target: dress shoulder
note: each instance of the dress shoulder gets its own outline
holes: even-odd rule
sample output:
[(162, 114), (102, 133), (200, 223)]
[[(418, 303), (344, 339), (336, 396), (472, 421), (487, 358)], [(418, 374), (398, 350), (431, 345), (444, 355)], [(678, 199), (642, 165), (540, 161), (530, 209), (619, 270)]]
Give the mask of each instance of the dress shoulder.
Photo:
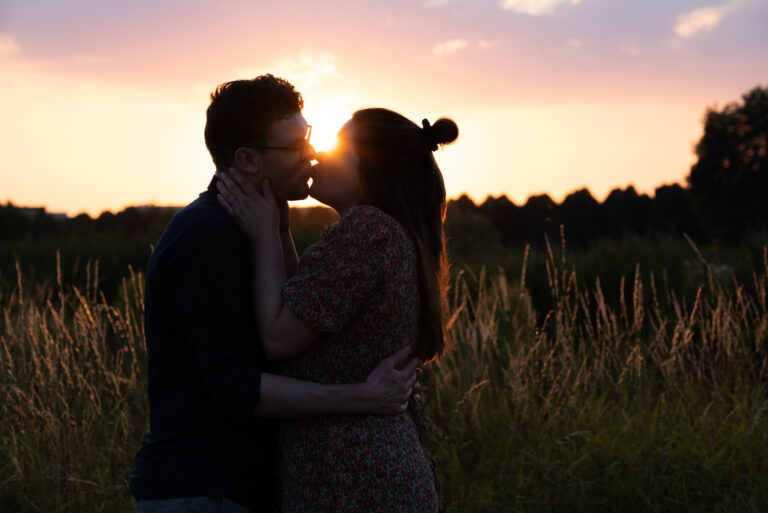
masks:
[(307, 249), (301, 256), (297, 273), (286, 281), (283, 287), (284, 298), (290, 309), (310, 326), (321, 332), (340, 332), (349, 320), (368, 300), (393, 271), (392, 262), (401, 252), (392, 249), (401, 248), (407, 237), (397, 221), (376, 207), (362, 205), (353, 207), (344, 214), (336, 224), (326, 229), (320, 241)]
[(336, 224), (326, 229), (323, 235), (323, 240), (332, 240), (338, 238), (348, 238), (357, 239), (360, 243), (369, 244), (384, 240), (390, 243), (396, 243), (400, 239), (408, 238), (406, 231), (402, 225), (390, 215), (379, 208), (371, 205), (358, 205), (350, 208), (339, 220)]

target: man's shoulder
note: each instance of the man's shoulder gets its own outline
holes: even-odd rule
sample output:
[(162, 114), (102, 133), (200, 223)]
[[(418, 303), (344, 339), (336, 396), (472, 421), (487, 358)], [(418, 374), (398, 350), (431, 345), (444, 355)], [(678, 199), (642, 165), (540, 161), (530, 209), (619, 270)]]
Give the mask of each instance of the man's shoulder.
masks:
[(230, 239), (235, 242), (239, 237), (239, 231), (233, 219), (213, 201), (205, 195), (201, 195), (200, 197), (176, 213), (167, 226), (166, 231), (175, 238), (179, 236), (191, 243), (204, 243), (210, 239), (221, 240)]
[(226, 253), (238, 250), (242, 243), (242, 237), (234, 220), (215, 203), (215, 199), (211, 200), (203, 195), (177, 212), (172, 218), (155, 246), (149, 265), (154, 268), (161, 261), (176, 262), (180, 259), (186, 259), (191, 253), (208, 252), (219, 252)]

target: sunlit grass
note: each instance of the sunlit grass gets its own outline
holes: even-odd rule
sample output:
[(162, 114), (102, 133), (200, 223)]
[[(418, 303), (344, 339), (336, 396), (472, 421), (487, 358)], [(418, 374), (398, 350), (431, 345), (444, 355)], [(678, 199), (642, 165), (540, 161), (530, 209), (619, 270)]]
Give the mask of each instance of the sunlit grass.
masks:
[[(535, 312), (524, 279), (497, 271), (459, 272), (451, 292), (453, 349), (429, 368), (425, 380), (425, 409), (431, 425), (430, 448), (440, 470), (442, 488), (451, 512), (536, 511), (764, 511), (768, 500), (768, 423), (765, 419), (768, 370), (768, 260), (755, 269), (750, 284), (719, 279), (711, 272), (703, 273), (697, 295), (684, 299), (662, 286), (657, 275), (639, 270), (622, 285), (620, 305), (611, 307), (599, 282), (583, 283), (560, 251), (551, 251), (545, 268), (553, 306), (551, 312)], [(92, 265), (83, 291), (63, 283), (47, 286), (19, 281), (0, 292), (0, 511), (132, 511), (127, 486), (135, 452), (146, 428), (146, 357), (143, 341), (142, 274), (131, 272), (122, 284), (120, 299), (109, 304), (99, 292), (97, 265)]]
[(548, 277), (555, 308), (538, 324), (527, 290), (512, 285), (503, 274), (460, 275), (453, 291), (455, 349), (431, 368), (426, 409), (433, 426), (432, 451), (442, 472), (443, 488), (453, 511), (639, 511), (764, 511), (768, 500), (768, 432), (766, 388), (768, 373), (768, 309), (766, 305), (768, 260), (754, 272), (754, 295), (747, 294), (742, 284), (719, 285), (711, 272), (705, 277), (694, 300), (686, 305), (669, 290), (658, 290), (652, 273), (646, 279), (637, 270), (628, 296), (617, 310), (607, 306), (599, 281), (588, 287), (578, 281), (576, 271), (550, 253)]
[[(137, 445), (146, 429), (145, 367), (146, 361), (143, 339), (143, 276), (133, 272), (123, 281), (120, 305), (108, 305), (95, 286), (88, 285), (83, 291), (59, 282), (57, 291), (18, 281), (15, 289), (0, 291), (0, 314), (3, 320), (0, 335), (0, 398), (0, 511), (130, 511), (130, 499), (127, 493), (127, 477)], [(97, 266), (88, 266), (94, 284), (98, 281)]]

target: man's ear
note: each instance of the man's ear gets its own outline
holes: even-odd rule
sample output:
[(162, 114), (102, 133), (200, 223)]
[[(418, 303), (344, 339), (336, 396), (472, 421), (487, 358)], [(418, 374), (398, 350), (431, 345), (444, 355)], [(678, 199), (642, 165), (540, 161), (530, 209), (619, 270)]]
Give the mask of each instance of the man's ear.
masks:
[(251, 148), (239, 147), (234, 154), (234, 160), (233, 162), (234, 166), (246, 173), (253, 174), (259, 174), (261, 167), (261, 156), (257, 150)]

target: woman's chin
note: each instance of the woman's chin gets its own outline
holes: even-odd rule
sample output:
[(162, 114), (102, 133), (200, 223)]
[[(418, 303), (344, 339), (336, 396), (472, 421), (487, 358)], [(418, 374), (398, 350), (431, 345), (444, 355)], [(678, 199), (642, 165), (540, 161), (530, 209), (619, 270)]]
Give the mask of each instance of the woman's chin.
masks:
[(309, 187), (309, 197), (310, 197), (326, 205), (331, 206), (328, 202), (328, 199), (323, 195), (321, 190), (313, 186)]
[(324, 195), (323, 195), (321, 191), (317, 191), (310, 188), (309, 196), (321, 203), (333, 209), (339, 213), (341, 212), (338, 202)]
[(281, 196), (280, 198), (289, 201), (297, 201), (306, 199), (310, 195), (308, 187), (303, 189), (294, 191), (290, 194)]

